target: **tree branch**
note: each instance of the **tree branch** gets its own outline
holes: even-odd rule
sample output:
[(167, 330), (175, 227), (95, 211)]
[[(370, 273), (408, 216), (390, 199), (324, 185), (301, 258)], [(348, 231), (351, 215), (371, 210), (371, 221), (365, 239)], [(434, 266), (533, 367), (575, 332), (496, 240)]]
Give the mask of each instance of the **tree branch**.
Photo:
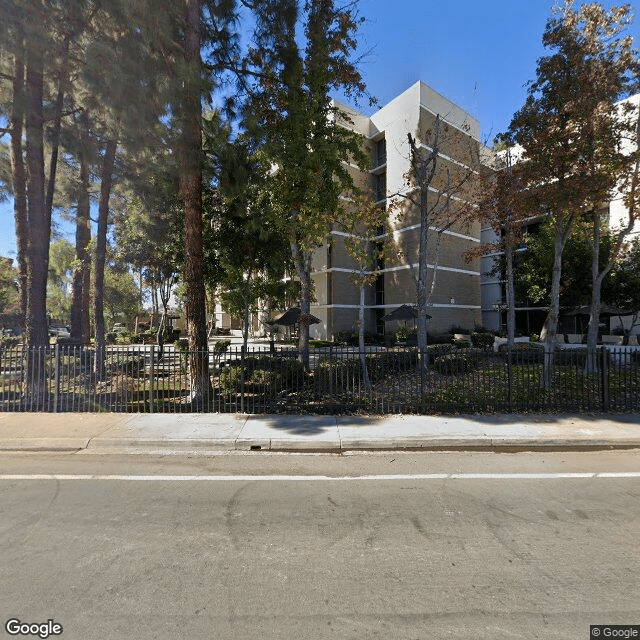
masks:
[[(60, 113), (60, 117), (65, 117), (79, 113), (84, 111), (84, 107), (80, 107), (64, 112)], [(44, 122), (50, 122), (56, 120), (57, 115), (52, 117), (44, 119)]]

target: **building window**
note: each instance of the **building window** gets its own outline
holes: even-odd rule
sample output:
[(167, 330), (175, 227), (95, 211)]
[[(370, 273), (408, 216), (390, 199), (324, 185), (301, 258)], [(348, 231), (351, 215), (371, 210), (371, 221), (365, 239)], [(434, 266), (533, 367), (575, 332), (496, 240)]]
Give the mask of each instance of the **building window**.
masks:
[(377, 167), (386, 164), (386, 142), (385, 138), (383, 138), (377, 142), (375, 150), (376, 155), (375, 160), (375, 166)]
[(374, 184), (376, 199), (378, 202), (382, 200), (386, 199), (386, 174), (382, 173), (374, 176)]

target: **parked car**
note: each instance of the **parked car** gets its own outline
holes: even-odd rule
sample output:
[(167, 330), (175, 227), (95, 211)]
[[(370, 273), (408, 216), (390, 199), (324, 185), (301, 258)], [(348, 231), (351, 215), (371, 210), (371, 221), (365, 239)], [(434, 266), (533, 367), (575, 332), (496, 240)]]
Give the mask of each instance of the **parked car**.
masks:
[(68, 327), (49, 327), (49, 336), (57, 338), (70, 338), (70, 331)]

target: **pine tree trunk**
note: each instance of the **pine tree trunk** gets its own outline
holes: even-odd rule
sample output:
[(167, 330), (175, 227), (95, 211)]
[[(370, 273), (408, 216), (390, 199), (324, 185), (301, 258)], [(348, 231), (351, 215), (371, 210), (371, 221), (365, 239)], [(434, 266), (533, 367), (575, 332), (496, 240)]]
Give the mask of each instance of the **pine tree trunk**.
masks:
[(104, 357), (106, 345), (105, 338), (104, 303), (104, 277), (106, 258), (106, 250), (110, 194), (113, 180), (113, 174), (117, 144), (117, 139), (113, 138), (107, 142), (103, 161), (100, 198), (98, 212), (98, 223), (96, 245), (94, 302), (95, 326), (96, 362), (96, 374), (99, 380), (104, 377)]
[(44, 189), (45, 184), (44, 169), (43, 56), (42, 43), (35, 37), (28, 40), (26, 44), (26, 117), (25, 136), (26, 145), (28, 238), (27, 261), (28, 296), (26, 326), (26, 340), (29, 350), (29, 355), (27, 359), (26, 394), (28, 401), (34, 406), (42, 406), (45, 400), (46, 388), (46, 378), (44, 368), (38, 350), (44, 348), (48, 343), (48, 327), (46, 310), (47, 262), (49, 246), (49, 238), (46, 229), (46, 219)]
[(180, 194), (184, 205), (185, 243), (186, 318), (190, 352), (189, 365), (192, 402), (201, 402), (210, 396), (211, 387), (209, 377), (203, 268), (202, 187), (201, 92), (199, 84), (201, 62), (200, 53), (200, 0), (187, 0), (184, 45), (186, 68), (179, 108), (181, 117), (180, 155), (182, 164), (179, 185)]
[(23, 323), (26, 323), (28, 298), (27, 253), (28, 236), (27, 217), (26, 176), (24, 162), (22, 141), (24, 126), (25, 73), (23, 56), (24, 52), (24, 44), (23, 37), (20, 32), (16, 37), (16, 51), (14, 58), (13, 99), (11, 121), (11, 152), (14, 204), (15, 229), (20, 289), (20, 308)]
[(71, 339), (74, 344), (85, 345), (89, 342), (89, 299), (90, 277), (90, 259), (88, 248), (91, 237), (90, 216), (89, 182), (88, 139), (88, 123), (83, 116), (81, 124), (80, 159), (80, 182), (78, 195), (76, 225), (76, 256), (77, 264), (73, 272), (73, 287), (71, 313)]
[[(49, 164), (49, 175), (47, 183), (45, 201), (46, 215), (47, 235), (50, 240), (51, 234), (51, 230), (54, 194), (58, 160), (63, 107), (64, 103), (65, 88), (68, 80), (69, 50), (69, 44), (70, 36), (67, 36), (64, 41), (62, 56), (63, 59), (62, 66), (58, 80), (58, 88), (53, 115), (53, 125), (50, 136), (50, 141), (51, 152)], [(49, 257), (47, 252), (47, 263), (46, 267), (48, 273), (48, 267)]]

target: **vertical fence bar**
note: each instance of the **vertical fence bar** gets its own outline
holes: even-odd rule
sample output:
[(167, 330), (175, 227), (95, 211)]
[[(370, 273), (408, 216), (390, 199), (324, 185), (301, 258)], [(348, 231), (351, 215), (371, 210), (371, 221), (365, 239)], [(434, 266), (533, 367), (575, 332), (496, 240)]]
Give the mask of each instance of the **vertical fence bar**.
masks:
[(155, 345), (151, 344), (150, 355), (149, 380), (149, 412), (154, 414), (154, 373), (155, 351)]
[(56, 341), (54, 355), (54, 403), (53, 410), (56, 414), (59, 410), (60, 379), (60, 350), (59, 345)]
[(601, 387), (602, 411), (609, 412), (609, 386), (608, 363), (608, 352), (604, 345), (601, 349)]

